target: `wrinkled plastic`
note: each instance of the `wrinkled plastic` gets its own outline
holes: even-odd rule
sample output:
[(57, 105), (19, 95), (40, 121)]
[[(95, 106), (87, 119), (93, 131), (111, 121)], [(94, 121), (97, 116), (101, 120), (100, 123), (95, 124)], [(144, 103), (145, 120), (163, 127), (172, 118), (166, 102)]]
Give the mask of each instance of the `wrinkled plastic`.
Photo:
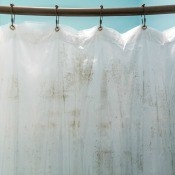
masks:
[(175, 27), (164, 32), (160, 32), (149, 27), (145, 30), (138, 26), (123, 34), (104, 26), (102, 31), (98, 31), (98, 26), (86, 30), (76, 31), (67, 27), (61, 26), (59, 31), (55, 33), (55, 27), (40, 23), (24, 23), (16, 26), (13, 32), (8, 25), (0, 27), (0, 175), (128, 175), (175, 175), (175, 56)]

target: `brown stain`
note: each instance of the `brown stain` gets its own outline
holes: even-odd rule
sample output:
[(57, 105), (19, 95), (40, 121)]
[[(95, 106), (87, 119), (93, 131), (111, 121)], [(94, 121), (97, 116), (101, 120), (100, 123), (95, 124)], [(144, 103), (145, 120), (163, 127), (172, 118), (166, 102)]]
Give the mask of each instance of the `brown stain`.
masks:
[(34, 131), (36, 128), (36, 131), (42, 130), (40, 131), (47, 130), (49, 128), (54, 128), (58, 127), (58, 124), (54, 122), (50, 121), (46, 124), (47, 123), (40, 123), (33, 125)]
[(50, 111), (48, 111), (48, 116), (59, 116), (60, 115), (60, 111), (56, 111), (52, 110)]
[(19, 83), (17, 78), (16, 77), (12, 77), (9, 81), (10, 85), (9, 94), (9, 98), (16, 99), (18, 99), (19, 95)]
[(96, 154), (99, 159), (101, 157), (108, 154), (109, 155), (113, 154), (112, 153), (112, 151), (110, 150), (101, 150), (97, 151), (97, 154)]
[(109, 129), (111, 126), (111, 122), (110, 121), (108, 122), (101, 122), (100, 124), (100, 128), (103, 129)]
[(73, 109), (75, 110), (71, 111), (71, 115), (74, 116), (79, 116), (80, 114), (80, 110)]
[(80, 60), (78, 65), (78, 69), (79, 79), (81, 83), (82, 83), (91, 81), (94, 73), (93, 72), (93, 61), (86, 61), (89, 59), (83, 58), (81, 59)]
[(56, 123), (52, 122), (49, 122), (48, 125), (49, 128), (55, 128), (57, 126)]
[(63, 99), (65, 102), (65, 100), (68, 96), (69, 95), (65, 94), (65, 91), (63, 87), (62, 89), (59, 87), (63, 86), (58, 82), (57, 81), (55, 82), (44, 81), (44, 82), (39, 83), (41, 84), (40, 97), (42, 97), (46, 99)]
[(56, 89), (53, 85), (50, 89), (49, 97), (50, 96), (52, 98), (63, 98), (64, 102), (65, 100), (68, 96), (67, 94), (66, 96), (64, 89), (62, 95), (60, 94), (62, 93), (58, 93), (58, 89)]
[(75, 130), (76, 129), (80, 127), (80, 121), (75, 119), (74, 120), (70, 122), (70, 127)]
[(77, 109), (70, 111), (70, 113), (73, 119), (69, 121), (69, 126), (73, 135), (74, 136), (75, 136), (77, 132), (80, 127), (80, 121), (78, 116), (80, 115), (80, 110), (75, 110)]
[(103, 172), (104, 167), (110, 175), (111, 173), (112, 175), (113, 159), (113, 153), (112, 151), (107, 149), (102, 149), (104, 150), (97, 150), (96, 154), (97, 170), (98, 174), (102, 174)]
[(150, 152), (152, 149), (152, 142), (150, 141), (149, 146)]
[(65, 89), (68, 89), (72, 87), (75, 83), (75, 75), (73, 73), (69, 72), (64, 76), (65, 82)]
[(121, 69), (120, 71), (120, 65), (118, 64), (112, 64), (112, 71), (111, 69), (112, 73), (111, 71), (113, 79), (116, 83), (117, 82), (120, 81), (121, 77), (120, 76), (121, 74), (120, 73)]
[(73, 118), (75, 119), (69, 122), (69, 124), (70, 134), (74, 137), (76, 137), (78, 133), (80, 126), (80, 122), (77, 118)]
[(98, 127), (100, 135), (102, 136), (106, 136), (110, 130), (111, 126), (111, 122), (110, 121), (108, 122), (101, 122)]
[(137, 155), (137, 162), (136, 160), (137, 164), (137, 167), (139, 171), (143, 172), (143, 156), (144, 155), (141, 154)]
[(101, 95), (102, 99), (106, 99), (107, 97), (107, 82), (108, 84), (107, 79), (107, 72), (104, 71), (102, 75), (102, 80), (101, 91)]
[(50, 89), (49, 94), (49, 96), (53, 98), (56, 94), (55, 91), (55, 87), (53, 85)]
[(151, 127), (151, 138), (154, 138), (155, 134), (155, 128), (153, 127)]

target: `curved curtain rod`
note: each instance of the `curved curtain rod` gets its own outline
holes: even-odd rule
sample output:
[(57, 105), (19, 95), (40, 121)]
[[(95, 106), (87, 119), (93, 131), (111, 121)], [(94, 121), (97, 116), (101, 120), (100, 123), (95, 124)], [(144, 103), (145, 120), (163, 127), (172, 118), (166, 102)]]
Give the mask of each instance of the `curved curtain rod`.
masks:
[[(16, 15), (26, 15), (45, 16), (55, 16), (55, 8), (37, 7), (13, 6), (13, 13)], [(59, 8), (58, 11), (58, 15), (61, 16), (100, 16), (100, 13), (101, 9), (99, 8)], [(132, 7), (130, 8), (104, 8), (102, 12), (102, 15), (105, 16), (131, 16), (142, 15), (143, 13), (143, 7)], [(166, 5), (162, 6), (145, 6), (145, 15), (167, 14), (175, 13), (175, 5)], [(0, 6), (0, 14), (11, 14), (11, 7), (9, 6)]]

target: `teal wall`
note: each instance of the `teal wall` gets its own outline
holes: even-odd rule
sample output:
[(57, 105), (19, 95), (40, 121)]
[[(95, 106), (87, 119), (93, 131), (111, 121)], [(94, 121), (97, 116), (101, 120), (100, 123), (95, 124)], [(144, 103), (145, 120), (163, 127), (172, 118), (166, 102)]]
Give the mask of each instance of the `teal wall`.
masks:
[[(100, 4), (104, 6), (104, 8), (113, 7), (118, 7), (116, 8), (124, 7), (128, 7), (141, 6), (144, 2), (147, 6), (152, 5), (153, 5), (175, 4), (175, 0), (119, 0), (89, 0), (85, 1), (79, 0), (74, 1), (72, 0), (31, 0), (27, 1), (17, 0), (0, 0), (0, 5), (10, 5), (8, 4), (13, 3), (17, 6), (25, 6), (48, 7), (55, 7), (56, 3), (57, 4), (61, 7), (68, 8), (96, 8), (100, 8)], [(120, 32), (124, 32), (140, 24), (141, 24), (141, 17), (139, 16), (130, 16), (124, 17), (118, 16), (120, 17), (104, 17), (103, 20), (103, 25), (109, 27), (113, 28), (119, 31)], [(91, 27), (99, 24), (99, 17), (60, 17), (60, 24), (62, 24), (70, 26), (78, 30), (89, 28)], [(159, 30), (163, 30), (170, 27), (175, 26), (175, 21), (174, 19), (175, 15), (150, 15), (152, 16), (147, 16), (147, 25), (151, 27), (153, 27)], [(37, 21), (48, 22), (54, 24), (55, 24), (55, 17), (49, 17), (43, 16), (44, 17), (31, 16), (21, 16), (17, 15), (16, 18), (16, 23), (20, 23), (24, 21)], [(10, 15), (0, 15), (0, 25), (4, 25), (5, 24), (10, 23)]]

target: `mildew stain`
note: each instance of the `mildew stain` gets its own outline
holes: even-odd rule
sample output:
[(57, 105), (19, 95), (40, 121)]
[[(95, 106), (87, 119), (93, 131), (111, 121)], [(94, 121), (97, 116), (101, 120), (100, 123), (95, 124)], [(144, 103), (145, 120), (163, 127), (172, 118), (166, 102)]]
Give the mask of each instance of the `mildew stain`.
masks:
[(111, 122), (110, 121), (108, 122), (101, 122), (98, 126), (99, 132), (101, 136), (103, 136), (107, 135), (107, 134), (110, 130), (111, 126)]
[(153, 127), (151, 127), (151, 138), (154, 138), (155, 134), (155, 128)]
[(49, 122), (48, 124), (49, 128), (55, 128), (57, 126), (56, 123), (52, 122)]
[(18, 100), (19, 94), (19, 83), (17, 78), (13, 77), (9, 80), (10, 87), (9, 88), (9, 93), (8, 91), (9, 96), (8, 97), (16, 100), (17, 98)]
[(48, 111), (48, 116), (59, 116), (60, 115), (60, 111), (50, 110), (52, 111)]
[(143, 91), (142, 98), (143, 104), (145, 100), (145, 81), (144, 83), (145, 79), (144, 81), (145, 74), (143, 69), (143, 85), (142, 89), (143, 87), (142, 91)]
[(75, 82), (75, 75), (70, 72), (68, 72), (64, 77), (65, 81), (65, 85), (66, 89), (67, 89), (73, 86)]
[(111, 126), (111, 122), (110, 121), (108, 122), (101, 122), (100, 124), (100, 128), (105, 129), (109, 129)]
[(142, 154), (138, 154), (137, 157), (137, 167), (139, 171), (143, 172), (143, 155)]
[(74, 120), (70, 122), (70, 127), (75, 130), (76, 129), (80, 127), (80, 121), (75, 119)]
[(103, 72), (102, 79), (101, 92), (101, 97), (105, 99), (107, 98), (107, 73), (105, 72)]
[(62, 99), (62, 97), (64, 101), (65, 99), (65, 97), (66, 99), (68, 95), (66, 95), (64, 89), (61, 89), (61, 85), (59, 86), (58, 82), (49, 82), (45, 81), (47, 82), (41, 82), (41, 85), (40, 96), (46, 99)]
[(83, 60), (79, 62), (78, 66), (79, 68), (78, 72), (81, 84), (82, 83), (86, 82), (89, 81), (87, 82), (91, 81), (94, 73), (93, 72), (93, 62), (88, 61), (85, 59), (81, 59)]
[(69, 126), (73, 135), (74, 136), (75, 136), (77, 132), (80, 127), (80, 121), (79, 117), (80, 113), (80, 110), (75, 109), (71, 111), (70, 110), (71, 118), (74, 118), (69, 121)]
[(64, 111), (65, 113), (65, 103), (67, 95), (66, 97), (65, 93), (64, 82), (63, 84), (63, 88), (62, 86), (63, 90), (62, 93), (63, 93), (62, 97), (63, 99)]
[(113, 172), (113, 153), (112, 151), (107, 149), (102, 149), (104, 150), (97, 150), (96, 155), (97, 168), (97, 172), (98, 174), (102, 174), (104, 173), (103, 170), (104, 172), (104, 168), (107, 173), (108, 171), (108, 174), (112, 174)]
[(71, 112), (72, 116), (79, 116), (80, 114), (80, 110), (76, 110), (76, 109), (72, 111)]
[(78, 133), (78, 131), (80, 127), (80, 123), (79, 119), (75, 118), (73, 119), (75, 120), (69, 121), (69, 126), (71, 134), (75, 137)]

